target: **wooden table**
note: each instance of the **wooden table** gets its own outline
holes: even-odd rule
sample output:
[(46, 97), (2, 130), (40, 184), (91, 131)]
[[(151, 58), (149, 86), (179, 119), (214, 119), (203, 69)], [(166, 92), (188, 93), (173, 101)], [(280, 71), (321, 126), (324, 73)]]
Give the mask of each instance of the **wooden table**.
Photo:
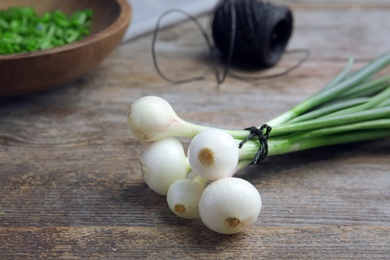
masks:
[[(134, 100), (146, 95), (156, 95), (167, 99), (181, 117), (189, 121), (235, 129), (263, 123), (298, 103), (319, 89), (342, 69), (350, 56), (355, 56), (357, 68), (390, 48), (390, 3), (386, 0), (364, 0), (322, 1), (297, 0), (290, 3), (295, 15), (295, 30), (289, 49), (308, 48), (313, 55), (299, 69), (284, 77), (260, 82), (247, 82), (229, 78), (221, 85), (217, 87), (204, 42), (194, 25), (188, 22), (165, 30), (159, 35), (158, 54), (162, 69), (171, 77), (190, 76), (195, 74), (206, 75), (206, 80), (178, 85), (172, 85), (160, 79), (154, 70), (150, 52), (151, 34), (119, 46), (112, 55), (94, 70), (75, 82), (48, 92), (24, 97), (0, 100), (0, 259), (42, 258), (83, 259), (88, 257), (109, 259), (116, 258), (182, 258), (345, 259), (381, 259), (390, 258), (390, 139), (322, 148), (268, 158), (260, 165), (248, 167), (238, 175), (253, 183), (261, 193), (263, 201), (262, 211), (256, 223), (245, 232), (232, 236), (219, 235), (204, 227), (200, 220), (182, 220), (173, 215), (167, 207), (165, 198), (154, 193), (144, 184), (138, 160), (148, 144), (139, 141), (130, 132), (127, 125), (128, 107)], [(286, 56), (272, 72), (294, 64), (296, 57)], [(207, 19), (201, 21), (206, 25)]]

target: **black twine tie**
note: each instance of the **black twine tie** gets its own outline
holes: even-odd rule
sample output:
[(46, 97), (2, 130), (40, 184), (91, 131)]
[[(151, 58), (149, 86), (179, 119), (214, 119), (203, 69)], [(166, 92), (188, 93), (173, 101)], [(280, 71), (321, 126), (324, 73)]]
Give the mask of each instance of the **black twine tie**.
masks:
[[(248, 141), (252, 139), (256, 136), (257, 136), (260, 143), (260, 145), (259, 149), (255, 155), (253, 160), (252, 162), (253, 164), (257, 164), (263, 160), (264, 160), (268, 153), (268, 140), (269, 134), (272, 129), (272, 127), (266, 124), (263, 124), (260, 128), (254, 127), (254, 126), (246, 128), (243, 130), (247, 130), (251, 133), (246, 137), (246, 139), (242, 141), (239, 145), (239, 148), (243, 148), (241, 147)], [(263, 134), (264, 130), (265, 128), (265, 134), (264, 132)]]

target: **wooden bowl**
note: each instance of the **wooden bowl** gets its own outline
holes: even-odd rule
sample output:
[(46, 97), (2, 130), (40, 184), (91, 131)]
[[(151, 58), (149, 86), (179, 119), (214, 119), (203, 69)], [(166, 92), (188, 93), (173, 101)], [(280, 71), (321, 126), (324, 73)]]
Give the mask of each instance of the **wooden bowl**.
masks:
[(77, 10), (88, 8), (93, 10), (94, 14), (91, 27), (91, 34), (85, 38), (79, 41), (50, 49), (25, 53), (5, 55), (0, 55), (0, 97), (8, 97), (28, 94), (37, 92), (52, 88), (73, 80), (95, 67), (107, 57), (111, 52), (120, 42), (129, 24), (131, 17), (131, 7), (126, 0), (24, 0), (0, 0), (0, 9), (6, 9), (11, 6), (29, 6), (34, 7), (39, 14), (56, 9), (62, 11), (68, 15)]

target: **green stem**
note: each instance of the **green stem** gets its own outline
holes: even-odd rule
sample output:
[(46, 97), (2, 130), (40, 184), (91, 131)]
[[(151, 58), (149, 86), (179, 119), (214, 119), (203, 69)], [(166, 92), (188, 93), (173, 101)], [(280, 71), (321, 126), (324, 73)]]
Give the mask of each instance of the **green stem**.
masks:
[(390, 64), (390, 51), (377, 58), (353, 74), (348, 78), (332, 87), (333, 88), (328, 88), (318, 92), (307, 99), (290, 110), (284, 113), (279, 116), (268, 122), (272, 127), (279, 126), (291, 120), (309, 110), (317, 106), (336, 98), (356, 84), (363, 81), (385, 67)]
[(286, 125), (282, 126), (278, 126), (273, 128), (270, 134), (273, 137), (292, 133), (301, 131), (305, 131), (317, 129), (348, 124), (377, 119), (386, 118), (390, 118), (390, 107), (384, 107), (382, 108), (377, 108), (350, 114), (342, 115), (337, 116), (329, 118), (322, 118), (301, 122)]
[(350, 58), (347, 65), (331, 82), (326, 85), (323, 89), (328, 89), (333, 87), (339, 83), (343, 80), (346, 79), (352, 68), (354, 62), (354, 58)]
[[(343, 133), (354, 131), (371, 130), (376, 130), (385, 129), (390, 130), (390, 119), (379, 119), (377, 120), (365, 121), (352, 124), (341, 125), (336, 127), (324, 128), (290, 136), (288, 138), (289, 142), (294, 142), (298, 140), (322, 136)], [(282, 138), (284, 137), (279, 137)]]
[[(276, 139), (270, 138), (268, 141), (268, 155), (271, 156), (278, 155), (325, 146), (371, 140), (390, 137), (390, 128), (388, 127), (383, 129), (351, 131), (339, 133), (318, 136), (307, 138), (303, 136), (288, 139)], [(255, 141), (249, 141), (240, 149), (240, 160), (245, 161), (253, 158), (259, 147), (259, 142)]]
[[(187, 137), (192, 138), (202, 131), (203, 131), (210, 128), (215, 128), (215, 127), (200, 125), (191, 123), (178, 118), (175, 124), (172, 124), (167, 135), (172, 136), (176, 136)], [(248, 131), (244, 130), (233, 130), (218, 128), (216, 128), (224, 131), (228, 133), (234, 137), (235, 139), (239, 139), (241, 140), (245, 139), (248, 135)]]
[(332, 145), (350, 143), (355, 142), (372, 140), (381, 138), (385, 138), (390, 136), (390, 129), (382, 129), (380, 130), (374, 130), (360, 131), (349, 133), (339, 134), (327, 136), (321, 136), (319, 137), (300, 140), (291, 145), (292, 150), (290, 152), (310, 149), (318, 147), (328, 146)]
[(359, 84), (355, 86), (349, 90), (340, 95), (338, 98), (354, 98), (359, 97), (368, 96), (381, 91), (389, 86), (389, 84), (390, 76), (388, 75), (360, 84)]
[(376, 107), (383, 102), (389, 99), (390, 97), (390, 88), (388, 88), (371, 98), (366, 102), (362, 104), (355, 106), (343, 109), (325, 116), (326, 118), (340, 115), (344, 115), (354, 113), (361, 111), (368, 110)]
[(343, 101), (326, 106), (304, 114), (295, 118), (288, 122), (291, 123), (295, 123), (314, 119), (327, 115), (333, 112), (342, 110), (351, 107), (358, 105), (363, 104), (368, 101), (368, 98), (357, 98), (355, 99)]
[(196, 182), (197, 182), (204, 187), (207, 181), (207, 179), (202, 177), (198, 175), (192, 180)]
[(252, 163), (253, 156), (252, 154), (252, 158), (240, 160), (239, 161), (236, 167), (235, 168), (227, 177), (231, 177), (233, 176), (239, 171), (243, 169), (248, 166), (248, 165)]
[(378, 105), (378, 108), (383, 107), (390, 106), (390, 99), (388, 100), (386, 100), (382, 102)]

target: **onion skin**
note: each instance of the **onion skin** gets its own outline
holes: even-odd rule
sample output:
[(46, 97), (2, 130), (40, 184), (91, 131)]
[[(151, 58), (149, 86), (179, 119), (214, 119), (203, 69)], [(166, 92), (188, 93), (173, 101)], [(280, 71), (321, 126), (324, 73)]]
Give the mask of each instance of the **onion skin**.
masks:
[(166, 195), (171, 184), (180, 179), (186, 178), (190, 170), (187, 158), (185, 155), (182, 144), (175, 138), (169, 137), (153, 143), (146, 149), (141, 157), (140, 162), (143, 176), (146, 183), (152, 190), (161, 195)]
[(179, 126), (182, 120), (179, 118), (169, 103), (165, 100), (159, 97), (153, 96), (145, 96), (134, 102), (130, 107), (128, 118), (128, 124), (131, 131), (140, 139), (149, 142), (155, 141), (170, 136), (172, 129)]
[(182, 218), (189, 219), (194, 219), (199, 217), (199, 206), (198, 208), (200, 198), (204, 190), (204, 182), (199, 182), (194, 180), (188, 179), (183, 179), (175, 182), (171, 185), (168, 191), (167, 196), (167, 202), (169, 207), (174, 214)]
[(210, 128), (201, 132), (192, 139), (188, 149), (188, 155), (189, 163), (193, 171), (200, 176), (209, 180), (216, 180), (227, 176), (233, 172), (239, 161), (239, 152), (238, 145), (234, 138), (229, 134), (222, 130)]
[(256, 221), (260, 212), (262, 203), (260, 194), (256, 188), (249, 182), (240, 178), (230, 177), (226, 177), (213, 182), (205, 188), (199, 203), (199, 210), (200, 216), (204, 224), (213, 231), (223, 234), (233, 234), (241, 232)]

